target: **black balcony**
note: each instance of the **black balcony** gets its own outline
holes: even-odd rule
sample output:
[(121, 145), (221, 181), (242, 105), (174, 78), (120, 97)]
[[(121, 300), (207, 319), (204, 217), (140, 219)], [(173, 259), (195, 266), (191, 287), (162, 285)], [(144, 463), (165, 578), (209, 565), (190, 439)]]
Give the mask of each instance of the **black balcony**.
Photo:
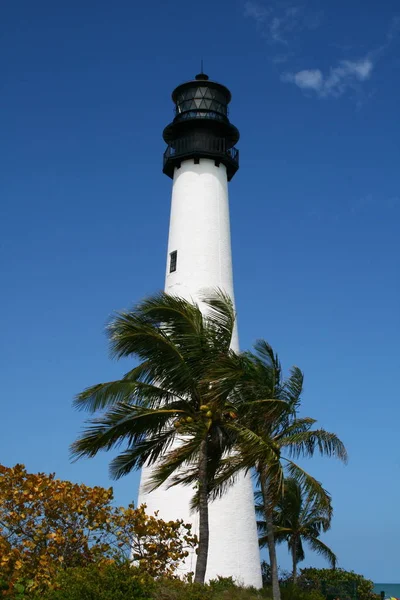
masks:
[(214, 160), (216, 164), (222, 163), (226, 166), (228, 182), (233, 176), (239, 168), (239, 150), (234, 147), (227, 147), (227, 141), (225, 137), (216, 137), (208, 135), (198, 135), (187, 136), (176, 139), (173, 143), (169, 144), (164, 154), (163, 165), (163, 172), (167, 175), (172, 178), (174, 173), (174, 169), (180, 166), (182, 160), (208, 158)]

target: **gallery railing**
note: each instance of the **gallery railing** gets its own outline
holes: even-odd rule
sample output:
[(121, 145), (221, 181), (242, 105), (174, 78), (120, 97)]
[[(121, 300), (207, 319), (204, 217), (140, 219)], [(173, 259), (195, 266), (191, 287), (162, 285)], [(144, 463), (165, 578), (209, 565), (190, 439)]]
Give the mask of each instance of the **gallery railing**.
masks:
[(239, 151), (236, 147), (227, 148), (226, 139), (214, 137), (197, 135), (180, 138), (174, 141), (173, 146), (169, 145), (164, 153), (164, 166), (169, 159), (174, 158), (179, 158), (179, 156), (189, 155), (190, 156), (198, 154), (207, 157), (226, 159), (238, 168), (239, 160)]

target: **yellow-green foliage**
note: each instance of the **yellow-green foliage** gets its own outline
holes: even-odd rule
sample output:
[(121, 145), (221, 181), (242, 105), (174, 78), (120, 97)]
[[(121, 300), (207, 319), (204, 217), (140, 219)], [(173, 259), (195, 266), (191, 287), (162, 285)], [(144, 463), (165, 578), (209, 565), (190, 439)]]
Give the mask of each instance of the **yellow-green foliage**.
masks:
[(197, 546), (197, 538), (190, 533), (191, 526), (179, 521), (164, 521), (156, 516), (146, 515), (145, 506), (137, 508), (131, 505), (126, 508), (115, 508), (112, 503), (113, 496), (112, 489), (86, 486), (56, 479), (54, 474), (28, 474), (23, 464), (10, 468), (0, 465), (0, 582), (3, 597), (16, 595), (14, 590), (43, 591), (53, 586), (59, 572), (69, 568), (82, 567), (92, 564), (103, 565), (127, 560), (133, 555), (143, 572), (153, 576), (172, 576), (190, 548)]

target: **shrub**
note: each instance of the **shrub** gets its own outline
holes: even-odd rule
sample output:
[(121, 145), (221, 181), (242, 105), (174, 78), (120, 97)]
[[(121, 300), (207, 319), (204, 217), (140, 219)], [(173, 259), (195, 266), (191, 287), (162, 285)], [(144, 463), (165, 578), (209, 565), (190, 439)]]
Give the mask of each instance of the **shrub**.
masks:
[(358, 600), (375, 600), (376, 596), (373, 591), (374, 585), (372, 581), (368, 580), (361, 575), (357, 574), (352, 571), (346, 571), (343, 569), (323, 569), (307, 568), (301, 570), (298, 580), (298, 585), (307, 590), (314, 589), (318, 589), (326, 596), (331, 595), (344, 598), (353, 596), (353, 591), (356, 587)]
[(290, 583), (281, 587), (281, 600), (325, 600), (325, 598), (321, 592), (317, 589), (304, 590), (297, 585), (291, 584)]
[(197, 537), (191, 534), (191, 525), (186, 525), (181, 521), (166, 521), (145, 513), (145, 505), (137, 508), (130, 504), (127, 508), (116, 508), (112, 503), (113, 495), (112, 488), (90, 487), (56, 479), (54, 474), (28, 474), (23, 464), (10, 468), (0, 465), (0, 579), (3, 597), (15, 597), (15, 585), (22, 586), (30, 592), (43, 591), (52, 586), (60, 570), (124, 560), (133, 556), (143, 571), (153, 576), (172, 576), (180, 562), (187, 556), (189, 549), (197, 546)]
[(216, 593), (223, 592), (227, 590), (231, 591), (237, 587), (233, 578), (231, 577), (223, 577), (219, 576), (215, 579), (209, 581), (209, 586), (212, 592)]
[[(264, 559), (261, 563), (261, 568), (263, 587), (271, 587), (272, 583), (271, 570), (269, 563), (268, 564)], [(278, 568), (279, 582), (281, 585), (285, 585), (291, 582), (292, 577), (291, 573), (280, 568)]]
[(212, 600), (262, 600), (263, 598), (272, 597), (266, 591), (248, 587), (242, 587), (237, 585), (232, 577), (218, 577), (218, 578), (210, 581), (208, 585), (212, 593)]
[(212, 580), (206, 585), (202, 585), (194, 583), (186, 583), (179, 580), (162, 580), (158, 581), (154, 597), (154, 600), (261, 600), (272, 597), (268, 593), (252, 588), (246, 588), (238, 586), (231, 577), (219, 577), (216, 579)]
[(212, 596), (211, 589), (207, 586), (195, 583), (186, 583), (178, 579), (164, 579), (157, 582), (156, 588), (153, 596), (154, 600), (212, 600)]
[(128, 564), (114, 564), (105, 565), (94, 565), (69, 569), (59, 574), (56, 582), (57, 589), (50, 590), (40, 597), (44, 600), (150, 600), (153, 596), (155, 584), (152, 578), (137, 568), (132, 567)]

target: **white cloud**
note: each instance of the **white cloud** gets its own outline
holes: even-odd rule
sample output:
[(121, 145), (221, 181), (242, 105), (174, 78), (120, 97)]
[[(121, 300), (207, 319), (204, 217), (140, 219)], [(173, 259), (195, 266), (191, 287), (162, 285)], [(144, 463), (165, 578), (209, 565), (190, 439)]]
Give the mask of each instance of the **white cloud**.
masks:
[(244, 5), (244, 15), (254, 20), (264, 36), (271, 44), (280, 44), (287, 45), (291, 33), (300, 31), (305, 28), (314, 28), (319, 25), (320, 13), (317, 19), (310, 19), (311, 15), (304, 15), (303, 9), (299, 6), (293, 5), (284, 7), (279, 1), (272, 0), (267, 4), (254, 0), (247, 0)]
[[(260, 33), (277, 52), (269, 58), (279, 69), (283, 69), (283, 65), (295, 56), (299, 57), (299, 33), (305, 30), (312, 30), (318, 28), (321, 24), (323, 15), (322, 11), (307, 11), (303, 4), (295, 4), (301, 0), (244, 0), (244, 15), (254, 21)], [(395, 16), (392, 20), (386, 36), (386, 40), (381, 46), (370, 50), (366, 56), (357, 60), (340, 60), (337, 64), (326, 71), (316, 68), (285, 72), (281, 74), (281, 80), (286, 83), (292, 83), (304, 91), (322, 98), (331, 97), (339, 97), (350, 91), (356, 92), (358, 99), (356, 105), (360, 106), (365, 94), (361, 94), (361, 84), (369, 79), (381, 59), (398, 36), (400, 31), (400, 16)], [(350, 52), (351, 47), (346, 48), (340, 47), (344, 55), (344, 51)]]
[(277, 17), (273, 17), (269, 25), (269, 33), (271, 37), (271, 40), (275, 42), (281, 42), (285, 43), (285, 42), (282, 37), (282, 27), (283, 19), (281, 19)]
[(299, 87), (303, 89), (313, 89), (319, 91), (321, 88), (323, 81), (323, 76), (320, 70), (304, 70), (294, 74), (290, 73), (286, 73), (282, 75), (281, 79), (285, 82), (290, 82), (295, 83)]
[(293, 56), (294, 56), (294, 53), (287, 50), (286, 52), (278, 54), (276, 54), (270, 58), (271, 62), (276, 65), (279, 65), (288, 62), (289, 59)]
[(329, 73), (325, 77), (320, 69), (313, 69), (303, 70), (296, 73), (284, 73), (281, 77), (281, 81), (286, 82), (293, 83), (303, 90), (311, 90), (321, 97), (326, 97), (331, 96), (338, 97), (345, 93), (349, 88), (354, 87), (357, 82), (363, 82), (370, 78), (374, 66), (372, 60), (368, 57), (355, 61), (347, 60), (343, 60), (335, 67), (330, 69)]
[(361, 80), (368, 79), (372, 71), (373, 67), (372, 61), (369, 59), (363, 59), (363, 60), (356, 62), (347, 61), (343, 61), (345, 68), (347, 68), (349, 72), (354, 72), (357, 78)]
[(252, 18), (259, 24), (264, 23), (271, 13), (270, 9), (256, 2), (249, 0), (245, 2), (244, 9), (244, 16)]

